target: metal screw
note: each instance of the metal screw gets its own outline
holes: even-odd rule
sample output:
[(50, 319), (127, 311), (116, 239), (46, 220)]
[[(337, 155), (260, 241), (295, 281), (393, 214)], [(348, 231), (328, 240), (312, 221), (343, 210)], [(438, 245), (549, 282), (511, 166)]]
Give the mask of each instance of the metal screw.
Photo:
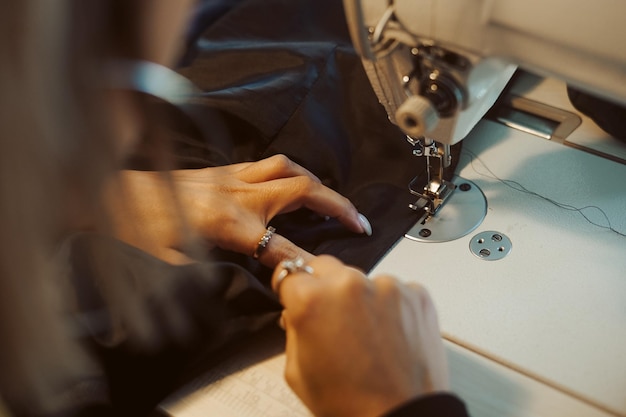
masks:
[(484, 248), (486, 249), (482, 249), (479, 251), (479, 255), (482, 257), (487, 257), (491, 255), (491, 253), (488, 249)]
[(421, 229), (418, 234), (419, 234), (420, 237), (425, 237), (423, 238), (429, 237), (432, 233), (429, 229), (423, 228), (425, 229)]
[(459, 185), (459, 189), (462, 191), (469, 191), (471, 189), (471, 185), (468, 183), (463, 183)]
[(493, 239), (491, 240), (498, 242), (502, 241), (503, 237), (501, 235), (497, 234), (493, 234), (491, 238)]
[[(422, 142), (423, 141), (417, 140), (413, 142), (409, 141), (414, 147), (412, 154), (415, 156), (423, 156), (425, 152), (425, 148)], [(408, 136), (407, 139), (409, 138)]]

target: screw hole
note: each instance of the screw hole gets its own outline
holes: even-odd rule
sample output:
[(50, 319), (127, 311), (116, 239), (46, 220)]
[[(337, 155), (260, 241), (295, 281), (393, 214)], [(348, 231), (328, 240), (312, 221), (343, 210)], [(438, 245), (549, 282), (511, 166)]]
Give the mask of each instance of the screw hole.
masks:
[(500, 252), (504, 252), (505, 250), (505, 248), (503, 247), (499, 247), (498, 250)]
[(501, 235), (497, 234), (493, 234), (491, 238), (492, 238), (493, 241), (499, 242), (503, 240), (503, 237)]
[(480, 244), (482, 244), (486, 241), (482, 238), (479, 238), (477, 242)]
[(487, 249), (482, 249), (479, 251), (479, 255), (482, 257), (487, 257), (491, 255), (491, 252)]

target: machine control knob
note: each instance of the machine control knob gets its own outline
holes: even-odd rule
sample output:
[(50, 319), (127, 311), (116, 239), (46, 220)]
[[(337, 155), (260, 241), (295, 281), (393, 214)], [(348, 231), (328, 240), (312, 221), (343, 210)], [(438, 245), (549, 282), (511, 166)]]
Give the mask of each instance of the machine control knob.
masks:
[(424, 136), (433, 131), (439, 122), (439, 117), (437, 111), (428, 99), (422, 96), (414, 95), (403, 102), (397, 110), (395, 116), (398, 126), (402, 129), (405, 134), (415, 138)]

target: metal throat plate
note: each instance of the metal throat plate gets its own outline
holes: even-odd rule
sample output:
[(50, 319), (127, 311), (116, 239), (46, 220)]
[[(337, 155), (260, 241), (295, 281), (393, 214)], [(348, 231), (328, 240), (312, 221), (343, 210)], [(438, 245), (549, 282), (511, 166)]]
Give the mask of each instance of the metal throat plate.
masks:
[(487, 200), (478, 186), (472, 182), (455, 175), (450, 182), (456, 185), (456, 189), (437, 213), (423, 224), (417, 222), (404, 236), (408, 238), (420, 242), (444, 242), (454, 240), (464, 236), (476, 229), (482, 222), (487, 212)]

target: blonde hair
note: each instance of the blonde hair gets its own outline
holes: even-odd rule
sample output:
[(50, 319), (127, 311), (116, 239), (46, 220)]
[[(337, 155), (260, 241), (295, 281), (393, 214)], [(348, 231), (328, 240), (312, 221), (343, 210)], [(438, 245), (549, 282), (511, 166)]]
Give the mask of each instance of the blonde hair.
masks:
[(55, 278), (60, 276), (63, 266), (58, 263), (54, 251), (72, 212), (96, 212), (98, 188), (105, 175), (113, 169), (113, 148), (99, 119), (97, 89), (100, 76), (98, 67), (108, 46), (104, 41), (107, 33), (97, 33), (108, 25), (106, 13), (95, 19), (95, 14), (105, 12), (104, 1), (89, 1), (90, 8), (78, 6), (81, 1), (45, 0), (4, 0), (0, 6), (0, 143), (0, 336), (2, 346), (0, 353), (0, 395), (12, 406), (31, 414), (53, 412), (59, 408), (59, 391), (91, 370), (90, 359), (72, 337), (72, 330), (64, 316), (63, 306), (66, 301)]

